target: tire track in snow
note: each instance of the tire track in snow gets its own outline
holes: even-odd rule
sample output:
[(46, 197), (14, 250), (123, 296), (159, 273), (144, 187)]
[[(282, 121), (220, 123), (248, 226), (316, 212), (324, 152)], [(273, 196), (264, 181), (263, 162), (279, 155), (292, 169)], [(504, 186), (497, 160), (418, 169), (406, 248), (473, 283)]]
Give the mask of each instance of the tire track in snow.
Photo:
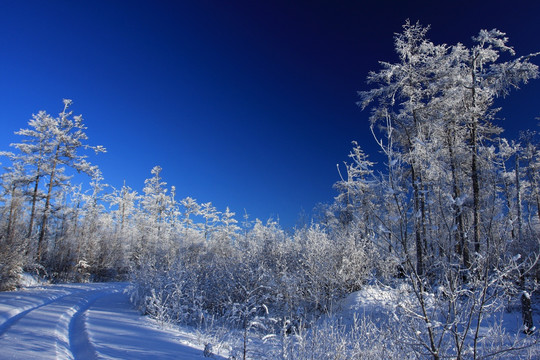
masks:
[[(12, 326), (29, 313), (42, 307), (46, 306), (67, 296), (73, 295), (78, 292), (84, 292), (84, 289), (77, 289), (78, 291), (71, 293), (65, 293), (66, 289), (62, 288), (59, 292), (62, 292), (56, 296), (51, 296), (39, 299), (36, 303), (24, 304), (25, 300), (30, 303), (29, 299), (24, 299), (24, 297), (30, 298), (33, 294), (33, 292), (25, 293), (26, 296), (19, 297), (21, 304), (11, 304), (12, 308), (4, 312), (3, 316), (0, 317), (5, 319), (0, 325), (0, 337)], [(35, 296), (32, 300), (36, 301)]]
[[(184, 334), (172, 329), (161, 329), (149, 320), (143, 318), (132, 306), (128, 295), (122, 292), (127, 284), (78, 284), (59, 295), (54, 286), (33, 292), (29, 299), (20, 300), (26, 292), (20, 292), (0, 294), (0, 321), (7, 316), (10, 320), (5, 332), (0, 338), (0, 359), (79, 360), (95, 359), (112, 360), (126, 359), (135, 360), (159, 359), (182, 360), (204, 359), (201, 344)], [(12, 319), (17, 304), (21, 305), (24, 309), (19, 311), (16, 319)], [(215, 359), (226, 359), (215, 355)]]
[(110, 295), (120, 291), (118, 287), (113, 287), (97, 293), (81, 302), (77, 311), (70, 317), (68, 327), (64, 326), (60, 329), (67, 330), (67, 336), (69, 340), (69, 349), (72, 355), (75, 360), (79, 359), (83, 360), (90, 359), (97, 359), (98, 356), (94, 347), (90, 340), (86, 324), (87, 310), (99, 299)]
[[(84, 311), (97, 299), (119, 290), (119, 284), (111, 285), (111, 284), (95, 286), (86, 283), (84, 286), (71, 288), (72, 292), (54, 298), (50, 298), (40, 305), (34, 306), (9, 317), (4, 323), (4, 331), (0, 339), (0, 347), (2, 351), (2, 357), (14, 359), (73, 359), (77, 357), (83, 359), (96, 358), (84, 327), (84, 319), (78, 320), (84, 315)], [(79, 322), (83, 321), (82, 328)]]
[(80, 359), (97, 359), (98, 357), (95, 348), (91, 342), (88, 333), (86, 326), (86, 310), (85, 310), (78, 313), (73, 317), (69, 331), (70, 335), (69, 341), (72, 355), (75, 360)]

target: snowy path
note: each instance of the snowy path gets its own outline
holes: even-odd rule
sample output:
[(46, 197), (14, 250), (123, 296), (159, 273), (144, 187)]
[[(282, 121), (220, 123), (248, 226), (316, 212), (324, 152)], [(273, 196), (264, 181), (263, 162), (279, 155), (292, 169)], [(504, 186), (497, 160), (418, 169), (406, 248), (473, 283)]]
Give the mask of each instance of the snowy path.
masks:
[(181, 360), (196, 359), (205, 359), (200, 349), (186, 345), (194, 342), (187, 335), (159, 329), (146, 319), (140, 316), (132, 307), (127, 296), (123, 292), (127, 284), (112, 283), (114, 284), (78, 284), (41, 287), (23, 291), (0, 293), (0, 359), (177, 359)]

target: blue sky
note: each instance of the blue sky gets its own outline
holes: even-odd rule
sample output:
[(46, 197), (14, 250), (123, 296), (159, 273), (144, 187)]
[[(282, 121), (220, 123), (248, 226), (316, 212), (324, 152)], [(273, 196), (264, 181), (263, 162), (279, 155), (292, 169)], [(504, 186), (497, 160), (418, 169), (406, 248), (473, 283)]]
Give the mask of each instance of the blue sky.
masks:
[[(506, 32), (519, 55), (540, 50), (540, 3), (533, 1), (412, 1), (152, 1), (29, 1), (1, 0), (0, 5), (0, 149), (7, 150), (10, 142), (18, 140), (13, 132), (26, 126), (31, 114), (41, 110), (56, 114), (61, 110), (63, 97), (73, 99), (73, 111), (84, 116), (91, 145), (105, 145), (109, 152), (92, 159), (101, 169), (107, 183), (120, 188), (123, 182), (140, 192), (154, 165), (161, 165), (166, 183), (176, 186), (179, 197), (191, 196), (202, 202), (211, 201), (220, 211), (228, 206), (240, 216), (246, 211), (255, 219), (279, 218), (284, 227), (293, 226), (302, 208), (309, 213), (318, 202), (330, 202), (335, 194), (331, 185), (339, 179), (335, 164), (344, 162), (355, 139), (376, 160), (377, 150), (368, 128), (368, 111), (362, 112), (356, 105), (357, 91), (368, 89), (365, 79), (369, 71), (379, 69), (378, 60), (394, 61), (393, 34), (400, 31), (406, 18), (433, 26), (428, 37), (437, 43), (470, 43), (470, 38), (483, 28), (497, 28)], [(500, 103), (506, 121), (501, 123), (511, 138), (520, 129), (535, 128), (540, 111), (540, 79), (525, 86)]]

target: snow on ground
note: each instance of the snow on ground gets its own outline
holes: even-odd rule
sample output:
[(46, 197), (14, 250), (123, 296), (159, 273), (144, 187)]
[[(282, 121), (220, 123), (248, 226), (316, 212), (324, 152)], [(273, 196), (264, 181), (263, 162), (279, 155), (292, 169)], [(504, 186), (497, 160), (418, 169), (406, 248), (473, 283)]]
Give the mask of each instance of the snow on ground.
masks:
[(163, 330), (133, 309), (128, 297), (124, 292), (127, 283), (106, 283), (104, 284), (78, 284), (39, 286), (20, 291), (0, 293), (0, 358), (5, 359), (161, 359), (204, 359), (202, 348), (195, 336), (178, 330)]
[(354, 318), (360, 318), (368, 316), (377, 321), (386, 321), (388, 317), (395, 311), (396, 306), (405, 299), (406, 290), (403, 288), (396, 289), (379, 285), (365, 286), (363, 289), (350, 294), (346, 298), (339, 302), (334, 316), (339, 319), (342, 319), (345, 324), (350, 324)]
[[(413, 308), (415, 301), (414, 296), (406, 285), (397, 288), (393, 288), (379, 284), (366, 286), (361, 290), (350, 294), (338, 304), (337, 310), (335, 316), (338, 318), (342, 318), (345, 322), (350, 321), (356, 316), (358, 318), (365, 316), (369, 316), (373, 319), (379, 321), (384, 320), (395, 313), (397, 307), (402, 307)], [(501, 313), (490, 313), (484, 314), (484, 318), (488, 320), (491, 318), (495, 321), (503, 321), (506, 330), (515, 333), (519, 331), (522, 323), (520, 308), (514, 304), (511, 308), (507, 308)], [(540, 317), (538, 311), (534, 311), (534, 320), (535, 326), (540, 321)], [(426, 298), (429, 308), (433, 295), (426, 294)]]
[[(126, 293), (127, 283), (104, 283), (100, 284), (85, 284), (43, 285), (31, 287), (20, 291), (0, 293), (0, 359), (153, 359), (176, 359), (181, 360), (204, 359), (202, 336), (190, 329), (171, 327), (164, 329), (155, 321), (142, 316), (133, 308)], [(344, 324), (350, 323), (355, 316), (359, 317), (368, 316), (378, 324), (390, 320), (397, 306), (407, 301), (407, 290), (402, 288), (395, 289), (378, 286), (367, 286), (363, 289), (350, 295), (342, 301), (334, 316), (342, 319)], [(502, 313), (504, 327), (512, 332), (518, 332), (520, 325), (520, 314), (516, 310)], [(536, 311), (535, 324), (540, 320)], [(257, 345), (251, 344), (262, 349), (265, 345), (261, 344)], [(214, 355), (214, 359), (226, 359)], [(251, 352), (256, 350), (250, 347)]]
[(30, 274), (25, 272), (20, 275), (20, 279), (18, 283), (21, 288), (33, 287), (44, 284), (38, 279), (38, 278)]
[[(338, 304), (336, 311), (333, 317), (342, 321), (346, 325), (351, 325), (355, 318), (360, 319), (364, 317), (368, 317), (377, 324), (381, 325), (388, 321), (400, 321), (397, 315), (399, 308), (415, 309), (415, 298), (410, 289), (405, 285), (395, 288), (390, 287), (379, 284), (366, 286), (361, 290), (350, 294)], [(489, 308), (482, 314), (483, 322), (478, 331), (483, 337), (492, 337), (491, 331), (499, 327), (508, 335), (507, 341), (513, 341), (518, 338), (526, 338), (523, 334), (521, 307), (518, 296), (509, 303), (501, 306), (498, 310), (493, 311)], [(540, 322), (540, 309), (533, 305), (533, 323), (538, 329)], [(428, 308), (434, 305), (434, 294), (425, 294)], [(538, 303), (534, 300), (533, 304)]]

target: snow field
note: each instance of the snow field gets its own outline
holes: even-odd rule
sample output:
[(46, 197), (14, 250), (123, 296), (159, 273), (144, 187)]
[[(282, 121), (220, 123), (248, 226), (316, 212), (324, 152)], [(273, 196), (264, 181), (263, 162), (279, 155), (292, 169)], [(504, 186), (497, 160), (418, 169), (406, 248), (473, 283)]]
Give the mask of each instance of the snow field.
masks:
[(129, 301), (128, 295), (124, 293), (127, 283), (111, 283), (107, 284), (82, 284), (43, 286), (21, 291), (0, 293), (0, 359), (150, 359), (204, 359), (202, 346), (196, 346), (196, 339), (178, 331), (160, 329), (149, 320), (144, 318), (134, 309)]

